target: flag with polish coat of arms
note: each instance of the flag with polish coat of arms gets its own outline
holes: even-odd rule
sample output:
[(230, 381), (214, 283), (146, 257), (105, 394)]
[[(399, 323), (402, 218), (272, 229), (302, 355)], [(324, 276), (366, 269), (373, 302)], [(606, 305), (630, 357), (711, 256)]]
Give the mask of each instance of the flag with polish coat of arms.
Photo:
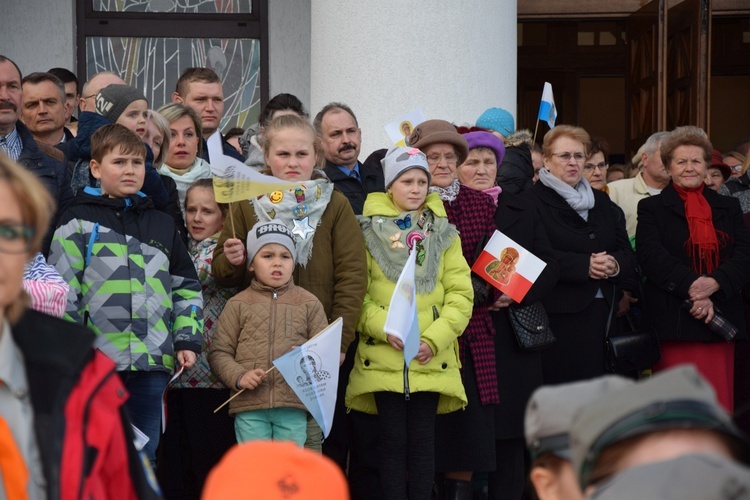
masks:
[(517, 302), (521, 302), (547, 264), (510, 238), (501, 232), (496, 230), (490, 240), (482, 251), (472, 267), (472, 271)]

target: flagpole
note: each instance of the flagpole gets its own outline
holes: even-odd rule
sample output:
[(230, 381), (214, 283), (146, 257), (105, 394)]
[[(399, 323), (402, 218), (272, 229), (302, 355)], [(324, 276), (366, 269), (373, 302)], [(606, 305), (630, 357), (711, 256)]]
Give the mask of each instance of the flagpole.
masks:
[(236, 233), (234, 221), (233, 217), (232, 202), (230, 202), (229, 205), (229, 211), (230, 221), (232, 229), (232, 236), (235, 240), (236, 238)]
[[(235, 398), (245, 391), (245, 387), (241, 389), (218, 407), (214, 411), (213, 413), (217, 413), (219, 410), (225, 406)], [(306, 342), (312, 340), (328, 330), (328, 327), (322, 330), (312, 337)], [(269, 374), (272, 370), (277, 369), (275, 365), (265, 372), (265, 374)]]
[[(228, 404), (235, 398), (241, 394), (247, 389), (245, 388), (241, 388), (237, 393), (232, 396), (218, 407), (215, 409), (213, 413), (217, 413), (222, 408)], [(274, 370), (276, 367), (274, 364), (269, 370), (265, 371), (265, 374), (267, 374)]]
[(538, 127), (539, 122), (539, 118), (537, 117), (535, 128), (535, 130), (533, 138), (533, 144), (536, 144), (536, 139)]

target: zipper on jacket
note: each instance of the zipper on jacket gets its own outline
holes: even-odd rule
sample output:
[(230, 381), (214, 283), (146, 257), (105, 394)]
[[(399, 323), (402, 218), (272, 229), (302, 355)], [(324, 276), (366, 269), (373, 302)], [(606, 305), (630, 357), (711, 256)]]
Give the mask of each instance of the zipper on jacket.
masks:
[(408, 366), (405, 362), (404, 365), (403, 373), (404, 381), (404, 390), (405, 400), (408, 401), (410, 400), (410, 391), (408, 375)]
[[(273, 334), (275, 326), (276, 307), (278, 295), (276, 289), (273, 289), (271, 313), (271, 318), (269, 324), (269, 337), (268, 341), (269, 363), (269, 368), (273, 366)], [(269, 409), (274, 407), (273, 397), (274, 395), (274, 389), (273, 380), (269, 380)], [(274, 376), (273, 370), (269, 374), (270, 378)]]
[(86, 251), (85, 264), (87, 266), (89, 265), (92, 257), (93, 251), (93, 246), (95, 242), (99, 240), (99, 229), (100, 225), (97, 221), (94, 225), (88, 244)]

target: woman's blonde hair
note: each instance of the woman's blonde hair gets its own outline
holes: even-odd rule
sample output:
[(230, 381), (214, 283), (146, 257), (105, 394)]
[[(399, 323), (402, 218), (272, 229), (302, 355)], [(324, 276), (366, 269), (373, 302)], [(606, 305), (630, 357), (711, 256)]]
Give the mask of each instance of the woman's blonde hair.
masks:
[(549, 158), (553, 154), (552, 145), (559, 139), (563, 137), (567, 137), (582, 143), (584, 148), (584, 155), (588, 157), (588, 152), (590, 148), (590, 144), (591, 140), (590, 136), (586, 130), (580, 127), (569, 125), (557, 125), (544, 136), (542, 147), (542, 154), (545, 158)]
[(185, 116), (189, 116), (193, 122), (198, 139), (197, 157), (202, 157), (202, 138), (203, 136), (202, 121), (200, 117), (196, 111), (189, 107), (180, 103), (176, 103), (172, 102), (161, 107), (156, 111), (165, 118), (170, 125), (177, 120)]
[(169, 126), (170, 124), (165, 117), (156, 111), (152, 110), (148, 110), (148, 115), (147, 120), (152, 122), (163, 136), (163, 143), (162, 143), (159, 155), (154, 158), (153, 163), (154, 168), (159, 168), (164, 161), (167, 155), (171, 138), (171, 131)]
[(744, 158), (744, 160), (742, 164), (741, 175), (743, 175), (747, 172), (749, 167), (750, 167), (750, 155), (748, 155), (748, 156)]
[(286, 129), (293, 128), (304, 130), (310, 134), (313, 142), (316, 161), (315, 168), (322, 169), (325, 165), (324, 153), (314, 129), (312, 125), (304, 118), (294, 114), (287, 114), (278, 116), (272, 119), (270, 123), (264, 128), (264, 143), (263, 148), (264, 156), (267, 156), (270, 150), (270, 146), (275, 136), (282, 131)]
[[(47, 190), (35, 176), (0, 152), (0, 182), (5, 182), (12, 192), (21, 211), (22, 223), (33, 229), (27, 248), (27, 257), (31, 257), (41, 250), (42, 241), (49, 228), (50, 219), (55, 209), (55, 202)], [(5, 314), (9, 321), (14, 322), (19, 319), (25, 307), (26, 302), (24, 293), (21, 298), (6, 308)], [(12, 200), (4, 200), (3, 203), (12, 203)]]

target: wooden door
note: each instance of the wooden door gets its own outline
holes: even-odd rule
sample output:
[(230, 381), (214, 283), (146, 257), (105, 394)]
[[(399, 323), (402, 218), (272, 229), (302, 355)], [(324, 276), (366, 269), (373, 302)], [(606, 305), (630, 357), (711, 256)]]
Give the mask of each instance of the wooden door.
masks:
[(653, 0), (631, 15), (626, 25), (626, 33), (628, 56), (628, 64), (626, 76), (626, 100), (629, 104), (629, 109), (626, 115), (627, 128), (626, 157), (633, 155), (652, 133), (664, 129), (666, 109), (665, 103), (666, 89), (664, 80), (666, 39), (665, 20), (666, 0)]
[(666, 66), (666, 126), (668, 131), (678, 126), (691, 125), (699, 126), (709, 133), (710, 57), (710, 35), (711, 17), (710, 0), (686, 0), (667, 10), (667, 25)]

